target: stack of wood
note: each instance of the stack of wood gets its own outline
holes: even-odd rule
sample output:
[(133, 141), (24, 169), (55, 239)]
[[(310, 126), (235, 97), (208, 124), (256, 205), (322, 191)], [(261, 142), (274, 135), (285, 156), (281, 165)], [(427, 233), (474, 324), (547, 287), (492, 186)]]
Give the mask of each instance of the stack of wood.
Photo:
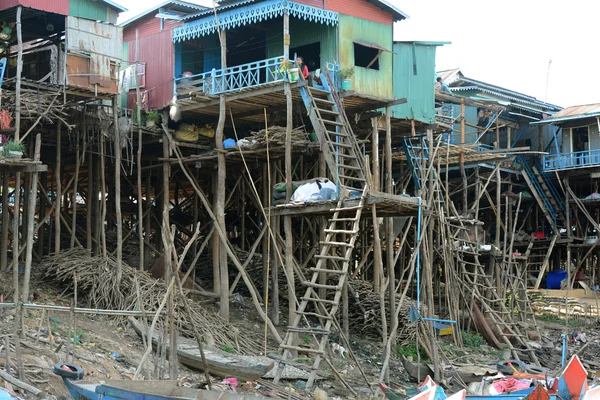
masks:
[[(119, 310), (146, 310), (150, 316), (157, 310), (167, 291), (167, 284), (162, 280), (157, 280), (146, 272), (137, 270), (123, 263), (121, 284), (116, 281), (116, 260), (111, 257), (105, 258), (101, 256), (90, 257), (85, 249), (76, 248), (44, 259), (42, 266), (46, 278), (65, 284), (73, 290), (76, 278), (79, 296), (87, 296), (93, 308)], [(174, 308), (180, 333), (193, 338), (193, 326), (197, 329), (203, 337), (212, 339), (217, 346), (226, 345), (238, 348), (241, 354), (257, 354), (263, 349), (260, 335), (254, 336), (251, 331), (239, 336), (239, 330), (222, 319), (217, 315), (205, 309), (196, 302), (187, 302), (191, 308), (192, 320), (188, 320), (184, 307), (183, 299), (179, 291), (174, 291)]]
[[(63, 103), (62, 91), (46, 91), (31, 89), (25, 86), (21, 88), (21, 119), (26, 121), (30, 119), (32, 123), (39, 118), (42, 123), (54, 124), (58, 121), (62, 121), (67, 127), (72, 125), (67, 123), (69, 107), (73, 105)], [(14, 90), (3, 89), (0, 96), (3, 109), (7, 110), (14, 116), (16, 96)]]

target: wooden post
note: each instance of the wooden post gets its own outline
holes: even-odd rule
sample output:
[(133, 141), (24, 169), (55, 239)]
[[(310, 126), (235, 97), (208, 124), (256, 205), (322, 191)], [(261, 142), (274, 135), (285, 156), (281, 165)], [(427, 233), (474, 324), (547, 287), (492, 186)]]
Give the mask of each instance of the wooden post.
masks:
[(105, 225), (107, 210), (106, 193), (107, 195), (106, 186), (105, 161), (105, 140), (104, 135), (100, 135), (100, 166), (101, 194), (101, 215), (98, 221), (100, 228), (100, 233), (102, 246), (101, 247), (103, 256), (107, 257), (106, 230)]
[[(372, 125), (372, 158), (373, 156), (372, 165), (372, 191), (379, 191), (379, 184), (380, 180), (379, 173), (379, 143), (378, 120), (377, 116), (371, 119)], [(378, 230), (379, 226), (376, 217), (375, 207), (373, 207), (373, 223), (374, 231), (376, 231), (374, 239), (374, 248), (375, 264), (373, 270), (373, 285), (375, 293), (379, 293), (381, 288), (381, 281), (382, 279), (380, 271), (381, 257), (381, 250)]]
[[(262, 283), (263, 281), (263, 297), (268, 308), (267, 300), (268, 296), (267, 297), (269, 283), (270, 255), (269, 247), (270, 235), (268, 234), (264, 234), (262, 240), (262, 252), (263, 274)], [(268, 164), (267, 162), (263, 164), (262, 171), (262, 176), (263, 206), (271, 207), (271, 200), (269, 196), (270, 175), (269, 174)], [(270, 216), (270, 212), (265, 220), (263, 216), (263, 225), (270, 225), (269, 216)]]
[(512, 146), (512, 129), (509, 125), (507, 128), (507, 147), (509, 150)]
[[(152, 186), (151, 184), (152, 172), (150, 169), (146, 178), (146, 208), (145, 215), (146, 215), (144, 223), (145, 227), (145, 232), (147, 233), (145, 238), (146, 244), (145, 250), (148, 251), (150, 244), (151, 220), (152, 197), (151, 194)], [(146, 257), (146, 262), (150, 261), (150, 257)]]
[(2, 237), (0, 259), (0, 267), (3, 271), (7, 270), (8, 266), (8, 246), (10, 218), (8, 203), (9, 180), (10, 176), (9, 172), (5, 170), (2, 176), (3, 181), (2, 192)]
[[(396, 326), (396, 289), (395, 276), (394, 247), (395, 238), (393, 235), (393, 218), (387, 217), (386, 242), (386, 251), (388, 271), (388, 284), (390, 311), (390, 326)], [(392, 148), (391, 125), (391, 111), (390, 107), (386, 107), (386, 135), (385, 139), (386, 181), (386, 192), (392, 195), (394, 194), (392, 172)], [(395, 344), (396, 340), (392, 336), (392, 350), (395, 354), (396, 348)], [(433, 140), (430, 137), (430, 131), (428, 131), (428, 140)], [(389, 333), (393, 336), (397, 332), (393, 331)], [(428, 154), (434, 154), (431, 150)]]
[(15, 89), (15, 141), (19, 142), (20, 135), (21, 109), (21, 83), (23, 64), (23, 52), (22, 29), (21, 21), (22, 11), (22, 6), (17, 6), (16, 18), (17, 50), (17, 57)]
[[(226, 232), (224, 210), (226, 198), (225, 188), (226, 184), (226, 163), (223, 145), (224, 135), (224, 127), (226, 115), (226, 96), (221, 93), (219, 105), (219, 117), (215, 136), (218, 162), (217, 205), (215, 212), (220, 227), (223, 232)], [(227, 321), (229, 321), (229, 277), (227, 261), (226, 243), (221, 240), (219, 245), (220, 277), (220, 304), (219, 315)], [(220, 31), (221, 59), (221, 68), (226, 68), (227, 64), (226, 31)]]
[(135, 61), (136, 87), (136, 103), (138, 127), (138, 133), (137, 166), (137, 200), (138, 216), (137, 220), (138, 226), (138, 232), (139, 250), (140, 254), (139, 259), (139, 269), (144, 271), (144, 240), (143, 233), (144, 229), (143, 218), (142, 180), (141, 166), (142, 160), (142, 146), (143, 142), (142, 138), (141, 115), (141, 106), (140, 91), (138, 79), (139, 45), (139, 31), (136, 27), (136, 43), (135, 41), (136, 49)]
[(116, 284), (119, 285), (122, 278), (122, 243), (123, 239), (122, 224), (121, 199), (121, 163), (122, 151), (119, 126), (118, 121), (118, 113), (117, 98), (115, 95), (112, 100), (113, 106), (114, 134), (115, 170), (114, 190), (115, 196), (115, 213), (117, 229), (116, 262)]
[(19, 237), (20, 227), (20, 211), (21, 203), (20, 205), (21, 195), (21, 173), (16, 171), (15, 178), (14, 206), (13, 215), (14, 215), (13, 242), (13, 251), (12, 255), (13, 275), (13, 279), (15, 276), (17, 280), (12, 282), (18, 286), (19, 252), (19, 247), (20, 241)]
[(240, 198), (241, 203), (240, 208), (241, 206), (240, 215), (241, 219), (240, 224), (240, 249), (245, 252), (246, 246), (246, 184), (244, 179), (240, 183), (240, 189), (239, 189), (241, 193)]
[[(280, 307), (279, 300), (280, 296), (279, 289), (279, 274), (280, 260), (276, 251), (272, 253), (271, 280), (271, 286), (272, 284), (271, 292), (272, 306), (271, 310), (272, 314), (271, 318), (274, 325), (280, 325)], [(280, 234), (281, 224), (281, 217), (276, 215), (273, 219), (273, 224), (272, 229), (275, 233), (271, 247), (272, 249), (278, 247), (277, 240)], [(275, 171), (281, 170), (281, 162), (277, 160)], [(275, 182), (277, 182), (277, 174), (276, 176)], [(272, 182), (268, 184), (272, 186)]]
[[(98, 195), (96, 189), (96, 184), (94, 181), (93, 172), (94, 174), (93, 165), (93, 161), (94, 157), (91, 151), (88, 155), (88, 172), (88, 182), (86, 204), (86, 248), (91, 256), (93, 247), (92, 236), (92, 227), (93, 211), (98, 201)], [(84, 135), (87, 135), (87, 129), (84, 129)]]
[[(328, 222), (327, 218), (322, 216), (323, 217), (319, 217), (319, 225), (320, 223), (319, 236), (318, 241), (315, 243), (319, 244), (319, 255), (320, 253), (321, 247), (320, 243), (324, 243), (326, 238), (325, 232), (324, 230), (328, 228), (327, 222)], [(325, 158), (323, 152), (319, 152), (319, 164), (318, 177), (326, 177), (327, 173), (327, 167)], [(327, 281), (327, 273), (323, 272), (319, 272), (319, 284), (326, 285)], [(318, 289), (318, 294), (319, 298), (324, 299), (326, 298), (326, 290), (323, 286)]]
[(57, 126), (56, 149), (56, 161), (55, 170), (56, 188), (55, 199), (56, 203), (55, 214), (55, 247), (54, 252), (57, 256), (60, 252), (60, 247), (61, 225), (60, 214), (62, 211), (62, 193), (61, 170), (61, 129), (62, 123), (58, 121)]
[[(460, 171), (462, 179), (462, 195), (463, 199), (462, 203), (463, 209), (463, 215), (467, 217), (468, 209), (468, 186), (465, 168), (464, 163), (464, 151), (460, 151), (459, 161)], [(461, 123), (460, 142), (461, 146), (465, 144), (465, 100), (463, 97), (461, 100)]]
[[(163, 245), (163, 264), (164, 268), (163, 272), (165, 282), (169, 282), (173, 271), (172, 262), (172, 252), (169, 209), (170, 201), (170, 186), (169, 181), (171, 170), (169, 159), (170, 155), (169, 137), (163, 132), (163, 169), (162, 184), (163, 188), (162, 207), (162, 231), (161, 233)], [(167, 306), (168, 307), (169, 343), (169, 370), (171, 379), (176, 379), (177, 375), (176, 335), (174, 323), (174, 305), (172, 292), (170, 293)]]
[(71, 238), (70, 247), (71, 249), (75, 247), (76, 226), (77, 214), (77, 193), (79, 176), (81, 159), (80, 156), (80, 147), (79, 143), (80, 139), (80, 133), (78, 129), (75, 136), (76, 144), (76, 156), (75, 175), (73, 185), (72, 211), (72, 215)]
[[(27, 230), (29, 233), (27, 237), (25, 266), (24, 270), (23, 289), (23, 301), (28, 303), (29, 293), (29, 289), (33, 251), (34, 221), (36, 206), (38, 179), (38, 172), (32, 172), (31, 183), (32, 190), (25, 197), (30, 196), (28, 203), (27, 224)], [(40, 157), (41, 141), (41, 134), (38, 133), (36, 137), (35, 144), (34, 161), (39, 161)]]
[[(220, 277), (220, 267), (219, 246), (220, 240), (216, 230), (215, 230), (211, 239), (212, 251), (213, 277), (213, 292), (219, 296), (221, 292)], [(214, 169), (212, 173), (212, 192), (213, 196), (212, 201), (212, 206), (214, 210), (217, 210), (218, 186), (218, 170)]]
[[(288, 293), (288, 321), (294, 321), (296, 317), (296, 299), (294, 273), (293, 262), (294, 262), (293, 249), (292, 216), (287, 214), (284, 218), (285, 244), (285, 266), (287, 279)], [(291, 197), (293, 193), (292, 180), (292, 168), (291, 137), (293, 121), (292, 108), (292, 93), (290, 83), (286, 82), (284, 85), (284, 90), (286, 98), (286, 112), (287, 120), (286, 125), (285, 148), (285, 171), (286, 193), (286, 202), (290, 202)], [(284, 58), (289, 59), (289, 14), (284, 11), (283, 20), (284, 48)], [(295, 346), (297, 343), (297, 335), (293, 335), (292, 341), (290, 344)]]

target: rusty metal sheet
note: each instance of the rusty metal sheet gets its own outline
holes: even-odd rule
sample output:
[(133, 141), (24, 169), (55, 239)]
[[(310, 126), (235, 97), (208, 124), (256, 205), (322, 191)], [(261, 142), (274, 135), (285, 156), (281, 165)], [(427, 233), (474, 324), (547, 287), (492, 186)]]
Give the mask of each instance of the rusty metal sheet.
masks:
[[(88, 57), (87, 80), (92, 87), (97, 84), (105, 89), (109, 89), (116, 84), (117, 76), (115, 72), (114, 66), (118, 64), (121, 56), (123, 32), (121, 27), (109, 24), (100, 23), (93, 21), (70, 16), (67, 19), (67, 48), (70, 53), (75, 53)], [(78, 65), (72, 68), (68, 67), (69, 79), (69, 83), (73, 83), (76, 76), (71, 76), (70, 69), (78, 69), (82, 66)], [(74, 60), (74, 62), (80, 62), (80, 60)]]

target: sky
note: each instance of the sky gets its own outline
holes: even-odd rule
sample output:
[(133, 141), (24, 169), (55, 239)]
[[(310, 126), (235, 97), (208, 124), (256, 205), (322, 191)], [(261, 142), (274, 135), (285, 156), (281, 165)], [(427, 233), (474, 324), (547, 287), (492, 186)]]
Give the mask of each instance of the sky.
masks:
[[(387, 0), (409, 15), (409, 19), (396, 23), (394, 27), (394, 40), (448, 41), (452, 44), (438, 48), (436, 60), (436, 70), (460, 68), (465, 76), (529, 95), (563, 107), (600, 102), (600, 52), (597, 45), (600, 34), (600, 0), (504, 0), (497, 2), (474, 0)], [(152, 6), (159, 4), (163, 0), (116, 0), (130, 11), (120, 16), (119, 22), (126, 20)], [(211, 0), (191, 0), (195, 3), (212, 6)]]

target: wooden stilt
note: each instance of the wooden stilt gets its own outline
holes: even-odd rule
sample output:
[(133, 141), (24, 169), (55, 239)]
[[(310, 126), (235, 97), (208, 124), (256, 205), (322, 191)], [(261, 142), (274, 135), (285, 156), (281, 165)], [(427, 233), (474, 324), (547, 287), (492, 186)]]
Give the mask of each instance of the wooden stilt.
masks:
[[(379, 170), (379, 142), (378, 119), (375, 117), (371, 119), (372, 125), (372, 177), (373, 191), (379, 191), (380, 187), (379, 186), (380, 179)], [(373, 225), (376, 232), (374, 239), (374, 245), (376, 248), (374, 253), (375, 257), (375, 266), (373, 270), (373, 285), (375, 293), (380, 293), (382, 276), (381, 275), (382, 266), (381, 265), (381, 250), (378, 230), (379, 226), (376, 217), (376, 208), (373, 206)]]
[[(390, 326), (396, 325), (395, 316), (396, 318), (396, 283), (395, 272), (394, 247), (395, 238), (393, 235), (393, 219), (388, 217), (387, 219), (386, 240), (386, 253), (387, 259), (386, 263), (388, 268), (388, 289), (390, 313)], [(393, 195), (394, 194), (392, 174), (392, 144), (391, 121), (391, 112), (390, 107), (386, 107), (386, 135), (385, 139), (386, 179), (386, 192)], [(389, 333), (392, 335), (392, 351), (395, 352), (395, 330)], [(431, 151), (429, 154), (433, 154)]]
[(72, 201), (72, 211), (71, 240), (70, 247), (71, 249), (75, 247), (76, 226), (77, 216), (77, 195), (80, 167), (81, 160), (80, 155), (80, 133), (77, 129), (75, 138), (76, 142), (76, 157), (75, 174), (73, 190)]
[(56, 149), (56, 158), (55, 173), (56, 187), (55, 200), (57, 204), (55, 211), (55, 219), (54, 223), (55, 227), (55, 242), (54, 253), (58, 255), (60, 252), (61, 245), (60, 241), (61, 233), (61, 227), (60, 214), (62, 211), (62, 193), (61, 170), (61, 131), (62, 123), (58, 121), (57, 126)]
[(101, 195), (101, 216), (98, 221), (99, 223), (101, 242), (101, 249), (103, 257), (107, 257), (107, 252), (106, 233), (105, 224), (107, 212), (106, 189), (105, 159), (105, 136), (101, 133), (100, 140), (100, 167)]
[[(31, 184), (33, 189), (24, 197), (30, 197), (28, 202), (27, 225), (27, 231), (30, 233), (27, 237), (24, 273), (23, 286), (23, 302), (29, 302), (29, 290), (31, 270), (34, 242), (33, 244), (34, 234), (34, 219), (36, 206), (38, 179), (38, 173), (33, 171), (31, 178)], [(34, 161), (39, 161), (40, 157), (41, 139), (41, 134), (38, 133), (36, 137), (35, 144)]]
[(116, 255), (116, 282), (118, 286), (122, 278), (122, 243), (123, 239), (122, 232), (122, 226), (121, 197), (121, 165), (122, 151), (119, 126), (118, 125), (118, 114), (117, 99), (115, 95), (112, 101), (113, 110), (114, 130), (115, 174), (114, 186), (115, 202), (115, 213), (117, 234)]
[[(217, 202), (215, 212), (218, 223), (222, 231), (226, 232), (225, 215), (225, 203), (226, 195), (225, 191), (226, 181), (226, 166), (225, 155), (223, 151), (224, 128), (226, 113), (226, 96), (221, 94), (220, 99), (219, 117), (215, 135), (216, 147), (218, 154), (217, 159), (218, 169)], [(227, 321), (229, 321), (229, 299), (228, 295), (229, 285), (229, 277), (227, 259), (226, 244), (221, 240), (219, 244), (220, 278), (220, 294), (219, 315)], [(221, 59), (221, 67), (226, 68), (227, 64), (226, 31), (220, 31)]]
[[(142, 174), (141, 170), (142, 166), (142, 150), (143, 140), (141, 124), (138, 124), (138, 141), (137, 158), (136, 162), (137, 166), (137, 201), (138, 215), (137, 219), (138, 225), (138, 232), (139, 250), (140, 254), (139, 259), (139, 269), (144, 270), (144, 237), (143, 210), (142, 187)], [(141, 104), (140, 91), (138, 79), (136, 79), (136, 100), (137, 122), (141, 121)], [(136, 77), (137, 77), (138, 64), (139, 60), (139, 30), (136, 28), (136, 57), (135, 61)], [(196, 213), (196, 207), (194, 207), (194, 212)]]
[[(296, 299), (294, 273), (293, 262), (294, 262), (293, 247), (292, 216), (287, 214), (284, 218), (285, 246), (285, 267), (287, 280), (288, 294), (288, 321), (293, 321), (296, 316)], [(285, 171), (286, 193), (286, 201), (289, 202), (293, 193), (292, 182), (292, 170), (291, 135), (293, 126), (292, 103), (292, 93), (290, 83), (286, 82), (284, 85), (284, 90), (286, 98), (286, 125), (285, 148)], [(284, 11), (283, 20), (283, 29), (284, 37), (289, 37), (289, 14)], [(284, 57), (289, 59), (289, 41), (284, 40)], [(291, 345), (297, 345), (297, 335), (293, 335)]]
[(10, 213), (8, 203), (9, 181), (10, 175), (6, 170), (2, 175), (3, 184), (2, 187), (2, 237), (0, 255), (0, 267), (2, 271), (6, 271), (8, 268), (8, 253), (10, 221)]
[[(93, 162), (94, 156), (90, 151), (87, 158), (87, 164), (88, 183), (86, 203), (86, 248), (91, 256), (93, 250), (92, 231), (93, 223), (92, 225), (93, 216), (93, 212), (98, 200), (98, 197), (94, 180)], [(84, 135), (87, 135), (87, 129), (84, 129)]]
[[(220, 240), (217, 232), (215, 230), (211, 239), (212, 253), (213, 275), (213, 293), (220, 295), (221, 291), (220, 276), (220, 259), (219, 255), (220, 247)], [(217, 210), (218, 172), (215, 168), (212, 173), (212, 206), (214, 210)]]

